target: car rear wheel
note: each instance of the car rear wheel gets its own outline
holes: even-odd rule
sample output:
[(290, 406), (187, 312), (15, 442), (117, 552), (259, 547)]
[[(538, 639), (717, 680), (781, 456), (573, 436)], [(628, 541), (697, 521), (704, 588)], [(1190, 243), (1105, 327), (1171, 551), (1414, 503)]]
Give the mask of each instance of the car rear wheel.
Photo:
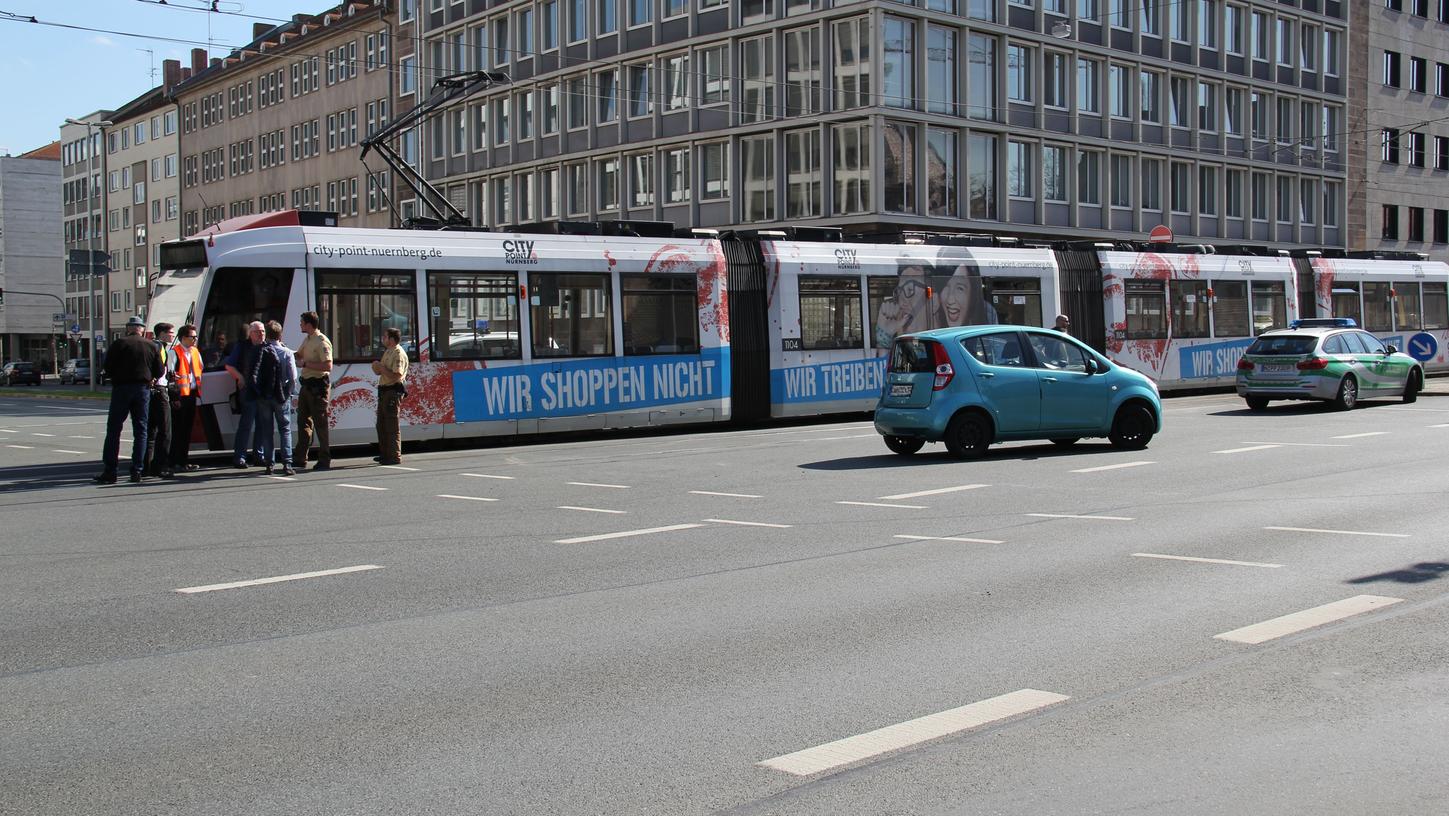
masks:
[(964, 413), (953, 418), (947, 429), (944, 441), (949, 451), (958, 458), (977, 458), (984, 454), (992, 441), (992, 430), (990, 422), (979, 414), (973, 413)]
[(1402, 403), (1415, 403), (1419, 393), (1422, 388), (1421, 374), (1418, 369), (1412, 369), (1406, 382), (1402, 398)]
[(890, 435), (885, 435), (884, 441), (889, 450), (897, 454), (904, 455), (911, 455), (921, 450), (925, 443), (922, 439)]
[(1122, 407), (1117, 412), (1109, 438), (1114, 447), (1121, 449), (1134, 450), (1145, 448), (1154, 435), (1156, 422), (1152, 411), (1143, 405), (1134, 403)]
[(1062, 448), (1068, 448), (1076, 444), (1079, 440), (1079, 438), (1055, 438), (1050, 441), (1055, 445)]
[(1255, 411), (1264, 411), (1268, 406), (1270, 401), (1267, 398), (1258, 396), (1252, 396), (1244, 398), (1250, 410)]
[(1345, 411), (1351, 410), (1356, 407), (1358, 399), (1358, 386), (1355, 378), (1347, 375), (1341, 382), (1333, 403), (1335, 409)]

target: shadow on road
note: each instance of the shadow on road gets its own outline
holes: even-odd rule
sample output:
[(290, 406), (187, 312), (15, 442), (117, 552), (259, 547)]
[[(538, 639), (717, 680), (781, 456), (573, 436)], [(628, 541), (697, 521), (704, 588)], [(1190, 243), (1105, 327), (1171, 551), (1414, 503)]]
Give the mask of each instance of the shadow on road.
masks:
[(1449, 563), (1441, 562), (1421, 562), (1404, 569), (1390, 571), (1348, 580), (1347, 584), (1362, 584), (1383, 581), (1390, 581), (1402, 583), (1420, 583), (1438, 579), (1442, 577), (1444, 573), (1449, 572)]
[(985, 455), (975, 460), (957, 458), (942, 446), (929, 446), (920, 453), (908, 456), (898, 455), (886, 451), (874, 456), (861, 456), (804, 463), (798, 466), (803, 469), (833, 471), (901, 468), (997, 461), (1029, 461), (1101, 454), (1121, 451), (1103, 439), (1100, 443), (1082, 442), (1066, 449), (1053, 444), (989, 448)]
[[(1206, 416), (1289, 416), (1312, 415), (1336, 412), (1331, 403), (1316, 401), (1286, 401), (1272, 403), (1264, 411), (1253, 411), (1245, 406), (1240, 408), (1211, 412)], [(1395, 399), (1391, 401), (1386, 400), (1361, 400), (1358, 404), (1357, 409), (1366, 409), (1376, 407), (1384, 407), (1400, 404), (1399, 400)]]

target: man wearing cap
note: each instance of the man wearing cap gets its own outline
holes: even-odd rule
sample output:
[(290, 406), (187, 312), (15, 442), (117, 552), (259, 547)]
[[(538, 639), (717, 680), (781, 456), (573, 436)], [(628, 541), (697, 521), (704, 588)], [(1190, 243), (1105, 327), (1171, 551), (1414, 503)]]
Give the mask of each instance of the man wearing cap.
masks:
[(112, 384), (106, 436), (103, 447), (103, 470), (94, 480), (102, 484), (114, 484), (117, 480), (120, 436), (128, 414), (132, 425), (132, 454), (130, 482), (141, 483), (147, 446), (148, 412), (152, 386), (163, 373), (158, 345), (143, 336), (145, 325), (143, 320), (133, 315), (125, 326), (126, 334), (112, 343), (106, 353), (105, 372)]

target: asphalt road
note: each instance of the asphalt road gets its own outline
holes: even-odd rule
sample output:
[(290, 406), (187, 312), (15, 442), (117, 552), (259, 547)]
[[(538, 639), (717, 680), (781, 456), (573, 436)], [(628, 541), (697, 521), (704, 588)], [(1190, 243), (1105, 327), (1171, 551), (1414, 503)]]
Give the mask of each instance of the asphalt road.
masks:
[[(405, 454), (404, 470), (339, 458), (340, 469), (283, 480), (228, 469), (204, 470), (171, 483), (91, 485), (104, 420), (94, 403), (0, 401), (0, 814), (734, 814), (1435, 813), (1449, 800), (1449, 552), (1443, 464), (1449, 453), (1449, 383), (1438, 381), (1417, 404), (1373, 403), (1347, 414), (1299, 404), (1251, 414), (1227, 394), (1169, 400), (1164, 431), (1146, 451), (1120, 452), (1094, 440), (1065, 451), (1037, 443), (997, 446), (983, 461), (957, 462), (936, 445), (909, 459), (888, 454), (867, 422), (856, 421)], [(352, 571), (227, 588), (218, 585), (344, 569)]]

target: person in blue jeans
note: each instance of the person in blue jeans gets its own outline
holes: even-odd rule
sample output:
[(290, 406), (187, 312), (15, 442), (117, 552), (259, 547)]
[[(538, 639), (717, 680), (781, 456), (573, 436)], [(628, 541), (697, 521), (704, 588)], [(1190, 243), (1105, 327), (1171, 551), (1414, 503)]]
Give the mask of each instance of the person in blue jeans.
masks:
[(130, 482), (141, 483), (148, 435), (147, 419), (152, 385), (163, 373), (158, 346), (143, 336), (145, 324), (139, 317), (131, 317), (126, 326), (126, 335), (113, 342), (106, 354), (105, 372), (113, 384), (107, 422), (107, 431), (103, 446), (103, 471), (93, 479), (99, 484), (114, 484), (117, 480), (120, 436), (129, 415), (132, 425), (132, 456)]
[(255, 371), (264, 342), (265, 327), (259, 320), (248, 324), (246, 341), (236, 343), (230, 355), (226, 358), (225, 367), (235, 381), (240, 404), (240, 412), (234, 440), (234, 467), (244, 470), (247, 466), (247, 453), (251, 443), (257, 415), (257, 392), (249, 374)]
[[(267, 475), (273, 475), (276, 463), (283, 465), (282, 476), (296, 475), (291, 460), (291, 431), (290, 412), (291, 402), (297, 379), (294, 352), (281, 344), (282, 325), (274, 320), (266, 325), (266, 339), (250, 379), (257, 394), (255, 435), (256, 447)], [(275, 426), (280, 443), (280, 449), (273, 447), (273, 426)]]

